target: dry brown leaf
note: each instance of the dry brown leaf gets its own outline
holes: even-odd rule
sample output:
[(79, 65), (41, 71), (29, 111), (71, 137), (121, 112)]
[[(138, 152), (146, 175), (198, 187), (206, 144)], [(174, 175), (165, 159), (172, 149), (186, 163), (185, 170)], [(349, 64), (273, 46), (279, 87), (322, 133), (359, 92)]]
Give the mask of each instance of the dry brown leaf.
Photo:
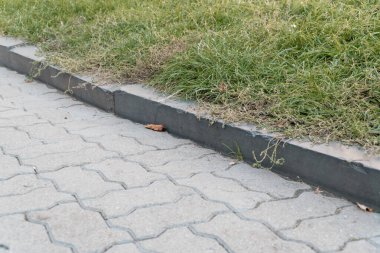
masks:
[(164, 125), (160, 124), (149, 124), (144, 126), (146, 127), (144, 128), (150, 129), (154, 131), (163, 132), (165, 129)]
[(358, 203), (356, 203), (358, 207), (362, 210), (366, 212), (373, 212), (373, 209), (366, 206), (362, 204)]

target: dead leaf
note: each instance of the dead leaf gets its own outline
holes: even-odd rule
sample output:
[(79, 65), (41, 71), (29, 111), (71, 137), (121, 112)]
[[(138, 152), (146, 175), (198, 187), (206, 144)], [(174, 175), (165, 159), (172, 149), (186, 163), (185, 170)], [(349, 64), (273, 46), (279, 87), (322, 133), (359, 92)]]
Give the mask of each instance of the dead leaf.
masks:
[(163, 132), (165, 129), (164, 125), (160, 124), (149, 124), (144, 126), (146, 127), (144, 128), (150, 129), (154, 131)]
[(373, 209), (366, 206), (362, 204), (358, 203), (356, 203), (358, 207), (362, 210), (366, 212), (373, 212)]

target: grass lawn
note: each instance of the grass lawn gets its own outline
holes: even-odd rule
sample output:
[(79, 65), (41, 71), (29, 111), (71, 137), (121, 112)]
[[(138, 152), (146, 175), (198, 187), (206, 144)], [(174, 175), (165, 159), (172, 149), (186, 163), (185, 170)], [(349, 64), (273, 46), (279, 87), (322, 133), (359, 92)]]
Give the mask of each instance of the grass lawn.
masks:
[(247, 121), (267, 128), (279, 130), (289, 137), (305, 137), (319, 141), (338, 140), (346, 143), (357, 144), (378, 152), (380, 145), (380, 1), (372, 0), (222, 0), (0, 0), (0, 33), (24, 38), (40, 46), (50, 61), (74, 72), (88, 72), (121, 81), (141, 81), (149, 83), (160, 89), (186, 98), (199, 100), (215, 115), (231, 121)]

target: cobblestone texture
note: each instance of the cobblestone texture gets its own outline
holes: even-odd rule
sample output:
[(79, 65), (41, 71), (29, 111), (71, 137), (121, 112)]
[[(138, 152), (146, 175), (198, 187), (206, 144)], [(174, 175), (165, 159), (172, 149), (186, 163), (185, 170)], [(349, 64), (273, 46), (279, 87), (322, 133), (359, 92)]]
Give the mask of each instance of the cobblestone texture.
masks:
[(315, 192), (308, 185), (283, 178), (269, 171), (255, 169), (248, 165), (222, 156), (211, 150), (202, 148), (187, 140), (175, 138), (167, 133), (159, 133), (148, 130), (138, 124), (114, 116), (75, 100), (62, 93), (36, 82), (25, 82), (25, 77), (0, 67), (0, 252), (27, 253), (135, 253), (160, 252), (178, 253), (301, 252), (324, 252), (365, 253), (380, 252), (380, 214), (362, 212), (353, 204), (345, 200)]

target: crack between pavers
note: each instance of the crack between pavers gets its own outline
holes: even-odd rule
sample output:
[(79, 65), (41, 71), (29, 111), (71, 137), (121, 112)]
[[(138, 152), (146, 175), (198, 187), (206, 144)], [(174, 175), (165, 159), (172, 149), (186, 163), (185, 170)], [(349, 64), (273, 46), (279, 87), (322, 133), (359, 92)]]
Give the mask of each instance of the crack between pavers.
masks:
[[(66, 202), (69, 203), (77, 203), (81, 209), (89, 211), (98, 213), (105, 223), (109, 229), (113, 229), (112, 228), (108, 223), (105, 215), (102, 211), (95, 208), (89, 207), (83, 204), (81, 199), (76, 193), (62, 190), (56, 182), (52, 179), (42, 177), (41, 178), (39, 173), (36, 174), (36, 175), (38, 179), (49, 181), (53, 184), (55, 189), (57, 192), (67, 194), (73, 197), (74, 199), (74, 201)], [(57, 202), (56, 205), (44, 210), (49, 210), (61, 204), (62, 203)], [(119, 190), (123, 190), (125, 189), (121, 189)], [(133, 238), (131, 234), (130, 236)]]
[[(277, 230), (279, 231), (286, 231), (296, 229), (301, 223), (305, 221), (317, 219), (321, 218), (332, 217), (337, 215), (341, 213), (345, 208), (352, 207), (352, 205), (345, 205), (337, 207), (334, 213), (324, 215), (308, 217), (306, 218), (296, 220), (295, 224), (292, 226), (287, 227), (285, 228), (281, 228)], [(247, 218), (249, 219), (248, 216)]]
[[(210, 155), (213, 155), (218, 153), (213, 152), (215, 153), (211, 153), (203, 154), (199, 156), (191, 158), (181, 159), (175, 159), (168, 161), (165, 162), (161, 164), (155, 165), (150, 165), (137, 160), (132, 160), (130, 159), (134, 157), (139, 155), (132, 155), (131, 158), (127, 158), (131, 161), (136, 162), (143, 166), (152, 168), (157, 167), (164, 166), (171, 162), (179, 162), (177, 161), (184, 162), (189, 161), (197, 159), (201, 159)], [(144, 155), (149, 152), (159, 152), (163, 150), (154, 150), (152, 151), (147, 151), (143, 154), (138, 154), (140, 155)], [(171, 149), (167, 149), (168, 151), (173, 150)], [(165, 149), (164, 151), (166, 151)]]
[(37, 187), (22, 193), (18, 193), (10, 194), (0, 195), (0, 198), (10, 197), (17, 196), (21, 196), (26, 195), (40, 189), (51, 188), (48, 186), (44, 186), (46, 187)]
[[(86, 147), (76, 150), (65, 151), (49, 152), (35, 156), (26, 156), (22, 158), (21, 159), (20, 157), (21, 161), (26, 160), (36, 159), (50, 155), (64, 154), (68, 154), (82, 152), (89, 149), (96, 148), (96, 146), (92, 146), (94, 147)], [(41, 144), (41, 146), (45, 146), (54, 144), (58, 144), (56, 143), (49, 143), (47, 144)], [(31, 166), (35, 166), (33, 165), (28, 165)], [(24, 165), (26, 165), (25, 162)], [(38, 146), (37, 144), (36, 146)], [(111, 152), (110, 150), (109, 152)]]
[(55, 108), (57, 109), (66, 109), (79, 106), (83, 106), (83, 103), (76, 103), (78, 104), (74, 104), (66, 106), (61, 106)]
[(211, 234), (204, 233), (197, 231), (194, 227), (190, 226), (188, 229), (196, 236), (204, 238), (211, 239), (215, 241), (228, 253), (234, 253), (236, 252), (232, 250), (229, 245), (225, 242), (219, 237), (215, 235)]
[[(222, 214), (231, 213), (231, 211), (229, 210), (225, 210), (221, 211), (217, 211), (211, 214), (206, 218), (201, 220), (185, 222), (181, 223), (174, 224), (161, 228), (159, 232), (154, 234), (141, 236), (136, 236), (136, 241), (140, 242), (143, 241), (159, 238), (162, 235), (168, 231), (172, 229), (181, 228), (187, 228), (193, 225), (208, 223), (218, 215)], [(131, 231), (133, 231), (133, 229), (129, 228)]]
[[(166, 178), (160, 178), (154, 179), (150, 181), (145, 184), (140, 185), (136, 186), (127, 186), (129, 185), (122, 181), (110, 180), (103, 172), (97, 169), (93, 169), (85, 167), (82, 167), (83, 170), (88, 171), (92, 171), (98, 173), (99, 176), (106, 182), (115, 183), (119, 184), (126, 190), (136, 189), (141, 188), (145, 188), (151, 185), (156, 182), (160, 181), (164, 181), (168, 179)], [(148, 173), (156, 174), (158, 173), (147, 172), (149, 171), (145, 172)], [(145, 170), (144, 167), (143, 169)], [(120, 160), (122, 160), (121, 158)], [(137, 162), (136, 164), (138, 164)]]
[(76, 199), (81, 199), (79, 200), (86, 199), (95, 199), (100, 198), (105, 195), (111, 192), (119, 191), (123, 191), (125, 190), (124, 188), (118, 189), (110, 189), (101, 194), (92, 197), (84, 198), (79, 197), (79, 195), (75, 192), (62, 190), (58, 183), (57, 184), (56, 180), (49, 178), (43, 176), (43, 174), (48, 174), (46, 173), (37, 173), (36, 175), (38, 179), (52, 183), (52, 184), (57, 192), (58, 192), (70, 195)]
[[(370, 238), (366, 237), (356, 237), (354, 238), (350, 238), (341, 245), (337, 250), (333, 250), (323, 251), (323, 253), (341, 252), (342, 251), (347, 247), (349, 243), (358, 241), (362, 241), (362, 240), (367, 242), (376, 247), (379, 247), (379, 245), (371, 243)], [(375, 237), (380, 236), (380, 232), (378, 235), (373, 236), (371, 237)]]
[[(39, 173), (45, 173), (58, 171), (64, 168), (69, 167), (78, 167), (92, 164), (95, 162), (78, 162), (80, 163), (65, 164), (54, 168), (42, 170), (37, 168), (36, 165), (31, 164), (23, 164), (26, 166), (32, 167), (36, 169), (38, 172)], [(99, 160), (101, 161), (96, 161), (96, 163), (100, 163), (105, 161), (109, 159), (116, 158), (120, 158), (116, 156), (111, 156), (106, 158)]]
[(111, 216), (104, 215), (106, 216), (108, 221), (113, 222), (110, 220), (124, 217), (126, 217), (141, 209), (145, 209), (154, 207), (170, 205), (171, 204), (175, 204), (182, 200), (183, 198), (188, 197), (194, 195), (192, 194), (180, 194), (180, 196), (179, 197), (175, 199), (170, 201), (153, 203), (136, 206), (135, 206), (129, 210), (125, 213), (117, 215), (109, 215)]
[(5, 213), (0, 214), (0, 217), (10, 216), (12, 215), (21, 214), (25, 214), (27, 212), (31, 212), (46, 211), (51, 209), (60, 204), (76, 203), (76, 201), (74, 200), (62, 200), (54, 203), (53, 204), (46, 207), (30, 209), (28, 210), (20, 211)]
[(35, 220), (28, 216), (30, 212), (27, 212), (24, 217), (26, 221), (31, 223), (43, 226), (46, 232), (51, 243), (57, 245), (70, 249), (72, 253), (79, 253), (79, 252), (73, 244), (66, 242), (58, 240), (54, 237), (53, 233), (48, 223), (39, 220)]
[(254, 190), (249, 187), (245, 185), (241, 182), (238, 180), (234, 178), (225, 177), (217, 174), (217, 172), (211, 172), (208, 174), (210, 174), (215, 177), (218, 178), (232, 181), (236, 183), (240, 186), (246, 190), (250, 192), (261, 193), (261, 194), (265, 194), (271, 198), (274, 198), (269, 193), (262, 191)]
[(234, 213), (239, 219), (247, 221), (251, 221), (259, 223), (263, 225), (273, 233), (279, 238), (284, 241), (292, 242), (304, 245), (315, 252), (319, 253), (322, 251), (310, 242), (290, 238), (284, 235), (281, 231), (277, 231), (273, 226), (268, 223), (261, 220), (254, 219), (252, 218), (248, 218), (244, 216), (240, 213), (236, 212), (237, 213)]
[(205, 194), (195, 187), (191, 186), (182, 185), (177, 182), (172, 178), (169, 176), (167, 177), (174, 181), (172, 181), (175, 185), (192, 188), (195, 192), (197, 192), (200, 196), (201, 197), (207, 201), (215, 202), (216, 203), (220, 203), (224, 204), (227, 208), (231, 210), (231, 212), (235, 214), (239, 219), (248, 221), (252, 221), (257, 222), (263, 225), (278, 237), (283, 240), (285, 241), (289, 241), (294, 242), (305, 245), (306, 246), (314, 251), (318, 253), (320, 252), (320, 250), (310, 243), (299, 240), (291, 239), (286, 237), (276, 230), (269, 224), (265, 222), (257, 220), (251, 219), (249, 219), (241, 215), (239, 210), (235, 209), (233, 206), (228, 203), (224, 201), (216, 200), (211, 199), (205, 195)]

